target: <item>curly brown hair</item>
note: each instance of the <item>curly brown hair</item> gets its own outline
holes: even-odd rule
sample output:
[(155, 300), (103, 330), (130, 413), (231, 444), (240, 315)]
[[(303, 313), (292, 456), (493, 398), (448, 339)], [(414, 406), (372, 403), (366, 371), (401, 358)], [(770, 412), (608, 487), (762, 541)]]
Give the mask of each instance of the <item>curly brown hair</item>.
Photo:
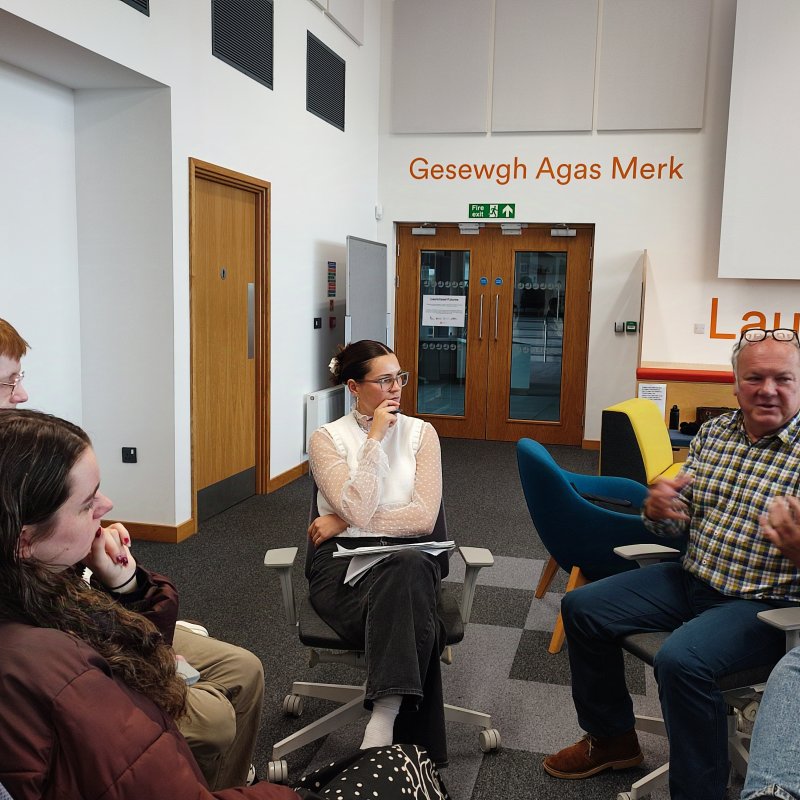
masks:
[(89, 586), (76, 568), (56, 573), (37, 560), (21, 557), (19, 539), (24, 525), (37, 526), (37, 537), (45, 538), (53, 532), (48, 527), (54, 515), (70, 495), (70, 473), (75, 463), (91, 444), (88, 436), (82, 429), (64, 420), (35, 411), (9, 409), (0, 412), (0, 619), (9, 619), (38, 627), (57, 629), (84, 641), (106, 659), (113, 673), (131, 688), (144, 694), (173, 718), (178, 718), (185, 710), (186, 686), (177, 674), (174, 655), (155, 626), (142, 616), (124, 608), (108, 595)]

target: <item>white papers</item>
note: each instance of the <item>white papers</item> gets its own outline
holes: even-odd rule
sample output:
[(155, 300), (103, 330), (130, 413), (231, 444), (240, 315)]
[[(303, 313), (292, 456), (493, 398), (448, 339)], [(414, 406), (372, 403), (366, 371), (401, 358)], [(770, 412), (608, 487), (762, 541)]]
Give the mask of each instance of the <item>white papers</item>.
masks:
[(354, 548), (346, 548), (337, 543), (337, 550), (331, 555), (335, 557), (351, 559), (343, 581), (353, 587), (369, 569), (392, 553), (407, 549), (420, 550), (434, 556), (455, 548), (455, 541), (448, 541), (437, 541), (406, 543), (401, 543), (390, 545), (369, 546)]
[(466, 303), (466, 295), (423, 295), (423, 302), (421, 325), (440, 327), (444, 326), (464, 327), (465, 323)]
[(665, 415), (666, 407), (666, 394), (667, 384), (645, 383), (641, 383), (638, 387), (638, 398), (649, 399), (657, 404), (663, 417)]

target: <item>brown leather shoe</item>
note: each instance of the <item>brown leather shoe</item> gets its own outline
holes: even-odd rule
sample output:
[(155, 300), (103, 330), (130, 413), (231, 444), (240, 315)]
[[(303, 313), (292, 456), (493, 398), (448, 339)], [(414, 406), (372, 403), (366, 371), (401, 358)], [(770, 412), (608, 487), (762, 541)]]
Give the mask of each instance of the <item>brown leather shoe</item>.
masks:
[(566, 779), (583, 779), (608, 769), (618, 770), (636, 766), (644, 760), (638, 741), (635, 730), (631, 730), (618, 736), (599, 738), (587, 734), (578, 742), (546, 758), (543, 763), (545, 771), (555, 777)]

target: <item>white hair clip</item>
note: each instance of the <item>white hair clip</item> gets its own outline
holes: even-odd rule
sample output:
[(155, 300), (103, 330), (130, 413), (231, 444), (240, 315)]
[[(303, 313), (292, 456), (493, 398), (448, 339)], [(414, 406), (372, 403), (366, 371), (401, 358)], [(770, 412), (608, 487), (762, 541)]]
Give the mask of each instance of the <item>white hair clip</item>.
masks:
[(338, 364), (338, 359), (334, 356), (330, 361), (328, 367), (331, 374), (336, 375), (337, 368)]

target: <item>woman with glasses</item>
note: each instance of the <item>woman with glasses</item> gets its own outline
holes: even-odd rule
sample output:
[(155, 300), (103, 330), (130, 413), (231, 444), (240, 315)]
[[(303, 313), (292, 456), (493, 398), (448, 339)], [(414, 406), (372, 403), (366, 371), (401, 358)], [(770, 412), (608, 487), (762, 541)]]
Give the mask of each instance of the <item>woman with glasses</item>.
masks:
[(438, 561), (417, 549), (393, 553), (373, 566), (353, 585), (344, 582), (350, 559), (332, 557), (339, 544), (349, 548), (426, 538), (433, 530), (441, 504), (441, 461), (438, 437), (430, 423), (400, 413), (401, 393), (409, 378), (391, 349), (378, 341), (362, 340), (344, 347), (329, 363), (334, 383), (346, 385), (355, 400), (352, 412), (314, 432), (309, 443), (310, 468), (318, 488), (318, 515), (307, 532), (315, 549), (309, 578), (311, 601), (318, 614), (343, 638), (365, 652), (367, 667), (365, 707), (372, 709), (361, 749), (399, 742), (426, 746), (433, 761), (441, 766), (447, 759), (439, 658), (444, 645), (444, 627), (436, 612), (441, 575)]

